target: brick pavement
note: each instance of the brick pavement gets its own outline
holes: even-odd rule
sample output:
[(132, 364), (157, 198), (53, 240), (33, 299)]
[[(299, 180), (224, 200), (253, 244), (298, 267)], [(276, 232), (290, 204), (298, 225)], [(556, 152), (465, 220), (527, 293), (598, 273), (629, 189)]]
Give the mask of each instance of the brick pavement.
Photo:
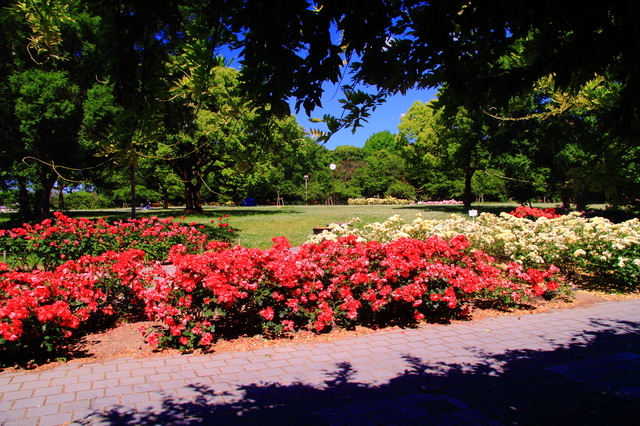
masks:
[(357, 425), (397, 424), (402, 425), (585, 425), (640, 424), (640, 300), (597, 303), (593, 306), (530, 315), (494, 317), (477, 322), (424, 326), (417, 329), (386, 331), (331, 342), (262, 349), (246, 352), (117, 359), (98, 363), (69, 363), (39, 372), (0, 372), (0, 421), (4, 425), (108, 425), (137, 424), (188, 425), (196, 424)]

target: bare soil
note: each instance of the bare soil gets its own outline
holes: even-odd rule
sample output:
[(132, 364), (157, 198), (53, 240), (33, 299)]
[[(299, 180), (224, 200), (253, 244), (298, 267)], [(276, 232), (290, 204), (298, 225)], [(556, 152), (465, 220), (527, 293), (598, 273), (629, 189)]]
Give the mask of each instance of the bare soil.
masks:
[[(158, 351), (145, 343), (143, 330), (155, 324), (151, 322), (125, 323), (105, 332), (87, 336), (73, 349), (76, 355), (67, 362), (88, 363), (94, 363), (121, 357), (145, 358), (178, 353), (174, 350), (168, 350)], [(371, 329), (364, 327), (358, 327), (354, 330), (337, 329), (325, 334), (319, 334), (303, 331), (294, 333), (284, 338), (268, 339), (262, 336), (246, 336), (231, 340), (220, 340), (213, 345), (210, 352), (246, 351), (294, 344), (326, 342), (347, 337), (376, 333), (398, 328), (394, 327), (383, 329)], [(509, 315), (514, 316), (520, 316), (546, 312), (557, 309), (579, 309), (588, 307), (594, 304), (615, 300), (640, 299), (640, 294), (614, 295), (598, 292), (580, 290), (575, 293), (576, 298), (572, 301), (554, 300), (549, 301), (537, 300), (524, 308), (515, 310), (474, 309), (467, 321), (477, 321), (488, 317)], [(35, 368), (39, 370), (50, 368), (58, 363), (52, 363)]]

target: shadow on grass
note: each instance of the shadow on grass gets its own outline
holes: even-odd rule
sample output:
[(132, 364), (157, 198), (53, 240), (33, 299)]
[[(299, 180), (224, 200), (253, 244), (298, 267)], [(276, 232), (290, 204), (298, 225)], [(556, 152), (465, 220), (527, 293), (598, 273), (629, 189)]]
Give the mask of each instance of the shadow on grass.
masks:
[[(258, 207), (256, 208), (224, 208), (206, 209), (201, 213), (186, 212), (181, 208), (141, 210), (136, 212), (137, 217), (154, 217), (165, 218), (172, 217), (178, 219), (183, 216), (191, 218), (195, 217), (210, 218), (215, 218), (222, 217), (226, 215), (239, 217), (265, 215), (293, 214), (301, 212), (290, 209), (284, 210), (262, 209)], [(125, 220), (131, 217), (130, 211), (121, 210), (82, 210), (66, 212), (69, 217), (85, 217), (90, 218), (107, 217), (111, 220)]]
[[(419, 212), (436, 212), (452, 214), (468, 215), (468, 209), (466, 209), (461, 205), (413, 205), (409, 206), (400, 206), (396, 209), (408, 209), (415, 210)], [(478, 214), (483, 213), (491, 213), (497, 215), (503, 212), (507, 213), (514, 210), (514, 205), (482, 205), (480, 206), (473, 206), (472, 209), (478, 210)]]
[(406, 371), (385, 382), (375, 382), (377, 369), (388, 368), (383, 360), (379, 365), (370, 362), (366, 371), (359, 371), (348, 361), (336, 363), (334, 371), (326, 371), (324, 379), (306, 382), (215, 383), (211, 385), (192, 383), (173, 394), (165, 393), (160, 401), (138, 404), (138, 409), (122, 406), (94, 413), (78, 423), (108, 425), (166, 424), (194, 425), (199, 424), (223, 425), (227, 424), (288, 425), (339, 424), (350, 425), (399, 424), (453, 425), (464, 424), (558, 424), (634, 424), (640, 412), (640, 324), (635, 322), (591, 320), (597, 331), (588, 331), (563, 346), (549, 342), (548, 350), (511, 350), (500, 353), (481, 352), (468, 362), (458, 363), (448, 362), (432, 363), (408, 354), (401, 356)]

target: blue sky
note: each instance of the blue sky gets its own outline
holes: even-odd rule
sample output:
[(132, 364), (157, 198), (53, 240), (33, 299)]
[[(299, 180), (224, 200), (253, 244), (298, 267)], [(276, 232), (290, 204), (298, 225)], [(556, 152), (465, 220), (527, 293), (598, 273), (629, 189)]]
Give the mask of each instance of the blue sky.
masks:
[[(408, 91), (406, 95), (397, 95), (390, 98), (373, 112), (367, 123), (363, 123), (363, 127), (357, 129), (355, 134), (351, 133), (351, 129), (344, 129), (335, 134), (324, 146), (333, 151), (337, 146), (348, 145), (362, 147), (367, 139), (375, 133), (386, 130), (397, 134), (401, 117), (415, 101), (427, 102), (436, 97), (437, 89)], [(323, 99), (323, 108), (314, 110), (311, 116), (320, 118), (325, 114), (331, 114), (339, 117), (341, 112), (341, 105), (338, 101), (341, 96), (333, 90), (327, 90)], [(306, 129), (311, 128), (321, 128), (323, 123), (310, 123), (305, 111), (300, 111), (296, 116), (300, 125)]]
[[(372, 113), (367, 122), (353, 133), (351, 129), (342, 129), (323, 145), (328, 149), (333, 150), (338, 146), (348, 145), (363, 147), (366, 140), (375, 133), (387, 130), (393, 133), (397, 133), (401, 117), (415, 101), (427, 102), (435, 98), (438, 89), (430, 89), (426, 90), (409, 90), (406, 95), (397, 95), (389, 98)], [(311, 118), (320, 118), (326, 114), (341, 117), (341, 106), (339, 102), (341, 92), (328, 82), (325, 86), (325, 92), (322, 99), (323, 107), (315, 110), (311, 113)], [(305, 129), (313, 128), (323, 130), (322, 123), (311, 123), (303, 108), (297, 115), (294, 108), (295, 100), (290, 100), (291, 109), (301, 126)], [(228, 59), (230, 67), (239, 68), (242, 57), (240, 52), (236, 50), (229, 50), (227, 45), (220, 52)], [(334, 36), (339, 44), (339, 36), (337, 32)]]

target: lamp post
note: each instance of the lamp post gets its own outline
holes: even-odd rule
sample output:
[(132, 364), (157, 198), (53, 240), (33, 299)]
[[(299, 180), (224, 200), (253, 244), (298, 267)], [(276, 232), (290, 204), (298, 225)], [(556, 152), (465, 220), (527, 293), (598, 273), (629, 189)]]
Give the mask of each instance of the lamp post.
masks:
[(332, 193), (330, 199), (330, 205), (334, 205), (334, 199), (335, 195), (334, 190), (334, 171), (335, 171), (337, 167), (335, 163), (331, 163), (329, 166), (329, 167), (331, 171), (331, 185)]
[(305, 185), (305, 205), (308, 204), (308, 180), (309, 176), (308, 175), (304, 175)]

